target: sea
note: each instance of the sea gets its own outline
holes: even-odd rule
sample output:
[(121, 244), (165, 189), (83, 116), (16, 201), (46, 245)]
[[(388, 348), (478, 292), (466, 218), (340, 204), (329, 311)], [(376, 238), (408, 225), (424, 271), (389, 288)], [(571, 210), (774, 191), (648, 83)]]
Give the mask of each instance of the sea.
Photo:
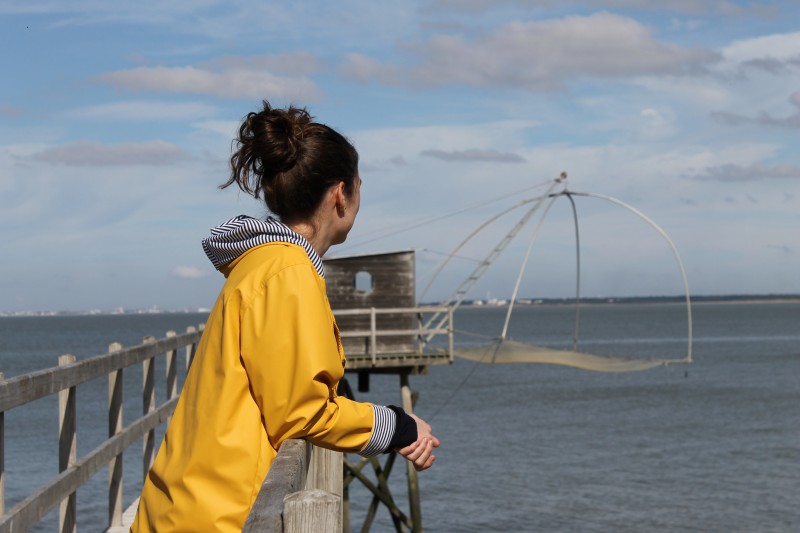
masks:
[[(556, 365), (530, 364), (489, 364), (457, 359), (410, 378), (418, 397), (414, 412), (430, 422), (441, 443), (433, 468), (419, 474), (424, 531), (438, 532), (800, 532), (800, 302), (736, 303), (693, 303), (692, 362), (627, 373), (603, 373)], [(0, 318), (0, 369), (7, 378), (55, 365), (59, 354), (72, 353), (80, 359), (104, 353), (112, 341), (135, 346), (146, 334), (162, 338), (167, 330), (182, 331), (205, 320), (202, 314), (164, 314), (156, 315), (16, 317)], [(578, 338), (579, 350), (610, 356), (677, 359), (686, 357), (688, 346), (687, 307), (678, 303), (618, 303), (581, 307)], [(57, 401), (52, 397), (5, 413), (6, 509), (13, 506), (57, 473)], [(556, 347), (572, 348), (577, 310), (569, 305), (532, 305), (515, 308), (507, 335), (515, 340)], [(78, 387), (78, 456), (87, 453), (106, 437), (106, 379)], [(506, 317), (505, 307), (462, 307), (454, 314), (457, 344), (479, 344), (499, 335)], [(78, 531), (102, 531), (107, 523), (106, 469), (78, 491)], [(368, 392), (355, 392), (359, 400), (385, 404), (400, 404), (398, 376), (372, 375)], [(142, 479), (142, 447), (135, 445), (124, 456), (124, 504), (136, 498)], [(141, 371), (138, 365), (125, 370), (125, 423), (141, 413)], [(353, 531), (359, 531), (372, 495), (355, 483), (350, 487)], [(398, 460), (389, 479), (394, 499), (407, 511), (405, 467)], [(379, 508), (371, 532), (395, 531), (386, 508)], [(32, 531), (56, 531), (57, 509)], [(163, 378), (159, 378), (158, 399), (163, 401)]]

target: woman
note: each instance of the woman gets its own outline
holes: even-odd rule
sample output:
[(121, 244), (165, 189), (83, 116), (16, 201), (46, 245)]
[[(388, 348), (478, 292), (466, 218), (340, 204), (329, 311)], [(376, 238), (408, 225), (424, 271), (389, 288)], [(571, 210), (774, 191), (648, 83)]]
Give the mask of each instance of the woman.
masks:
[(237, 149), (231, 158), (232, 175), (222, 188), (236, 184), (245, 192), (266, 201), (267, 208), (278, 217), (264, 221), (240, 215), (216, 228), (202, 244), (207, 256), (227, 280), (211, 312), (190, 371), (160, 450), (145, 481), (132, 532), (240, 531), (281, 444), (285, 439), (304, 438), (321, 447), (368, 456), (395, 449), (421, 471), (434, 463), (433, 448), (440, 444), (427, 423), (397, 407), (355, 402), (335, 394), (345, 363), (339, 333), (327, 299), (321, 258), (331, 245), (344, 242), (359, 209), (361, 180), (358, 174), (358, 154), (349, 141), (332, 129), (314, 121), (304, 108), (274, 109), (265, 101), (260, 112), (249, 113), (238, 130)]

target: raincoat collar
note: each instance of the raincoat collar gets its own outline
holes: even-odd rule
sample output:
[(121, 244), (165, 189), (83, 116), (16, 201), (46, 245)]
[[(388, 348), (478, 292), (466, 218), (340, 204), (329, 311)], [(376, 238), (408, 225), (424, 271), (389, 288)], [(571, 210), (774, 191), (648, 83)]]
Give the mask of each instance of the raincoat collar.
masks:
[(265, 221), (244, 215), (239, 215), (211, 229), (211, 236), (203, 239), (202, 244), (204, 251), (216, 269), (221, 270), (226, 265), (242, 255), (251, 248), (263, 244), (273, 242), (286, 242), (298, 245), (303, 247), (319, 275), (324, 279), (324, 271), (322, 260), (307, 240), (280, 221), (270, 216)]

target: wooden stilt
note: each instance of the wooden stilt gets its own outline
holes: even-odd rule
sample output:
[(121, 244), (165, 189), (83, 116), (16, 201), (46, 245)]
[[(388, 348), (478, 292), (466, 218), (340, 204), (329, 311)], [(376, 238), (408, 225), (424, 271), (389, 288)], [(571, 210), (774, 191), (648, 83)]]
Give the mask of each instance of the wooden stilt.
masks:
[[(355, 465), (345, 459), (345, 467), (348, 473), (347, 482), (357, 479), (376, 497), (386, 506), (390, 514), (398, 532), (404, 532), (403, 525), (411, 529), (413, 525), (410, 520), (398, 507), (394, 501), (388, 486), (388, 475), (384, 475), (379, 480), (377, 485), (366, 476), (362, 471), (367, 464), (372, 464), (373, 458), (364, 459)], [(372, 520), (370, 519), (365, 521), (361, 531), (365, 532), (369, 531)]]
[[(413, 533), (418, 533), (422, 532), (422, 524), (420, 499), (417, 472), (411, 462), (407, 462), (408, 492), (410, 510), (413, 525), (412, 530)], [(409, 376), (408, 372), (400, 373), (400, 379), (402, 403), (403, 408), (408, 414), (413, 413), (413, 407), (412, 394), (409, 383)]]

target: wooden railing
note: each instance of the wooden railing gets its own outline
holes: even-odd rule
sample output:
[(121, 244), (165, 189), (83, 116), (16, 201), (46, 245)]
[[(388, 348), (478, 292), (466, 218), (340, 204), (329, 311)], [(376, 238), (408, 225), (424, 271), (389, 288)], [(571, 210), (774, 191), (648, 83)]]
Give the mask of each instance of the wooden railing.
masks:
[[(408, 335), (415, 336), (417, 340), (415, 354), (423, 355), (430, 339), (438, 335), (447, 335), (447, 353), (452, 363), (453, 345), (453, 308), (445, 306), (423, 306), (425, 307), (382, 308), (340, 309), (332, 311), (336, 317), (368, 316), (370, 321), (369, 329), (350, 329), (341, 331), (341, 338), (365, 338), (367, 342), (367, 353), (372, 363), (376, 364), (379, 357), (378, 348), (378, 337), (392, 337)], [(417, 327), (389, 329), (379, 329), (377, 325), (379, 315), (404, 315), (410, 314), (417, 316)], [(437, 327), (433, 328), (422, 326), (421, 316), (433, 313), (445, 315)]]
[[(109, 353), (78, 361), (71, 354), (59, 357), (59, 366), (4, 380), (0, 372), (0, 533), (15, 533), (27, 531), (42, 519), (50, 510), (59, 505), (59, 532), (76, 532), (76, 491), (103, 467), (109, 466), (108, 495), (109, 527), (122, 527), (122, 452), (139, 439), (143, 439), (143, 477), (151, 467), (156, 451), (156, 428), (169, 419), (178, 401), (178, 350), (186, 349), (184, 368), (188, 371), (201, 335), (202, 325), (198, 330), (191, 326), (184, 335), (169, 331), (164, 339), (148, 338), (140, 345), (125, 349), (118, 343), (109, 345)], [(250, 533), (292, 533), (306, 531), (324, 533), (342, 530), (343, 454), (314, 447), (304, 440), (283, 442), (242, 531)], [(59, 397), (59, 474), (5, 513), (5, 455), (4, 416), (6, 411), (55, 394)], [(424, 335), (448, 335), (447, 357), (453, 358), (452, 308), (418, 307), (413, 308), (339, 310), (336, 315), (369, 315), (371, 328), (364, 330), (342, 332), (342, 337), (365, 337), (369, 339), (369, 356), (374, 362), (379, 355), (375, 352), (379, 336), (414, 335), (419, 339)], [(77, 458), (76, 437), (76, 390), (78, 385), (108, 376), (108, 412), (109, 438), (83, 457)], [(143, 415), (123, 428), (122, 413), (122, 378), (124, 369), (140, 362), (143, 366)], [(424, 328), (381, 330), (376, 327), (376, 315), (412, 313), (419, 316), (433, 312), (447, 313), (447, 320), (436, 329)], [(157, 406), (155, 398), (155, 357), (166, 355), (166, 400)], [(422, 355), (424, 343), (420, 341), (418, 353)]]
[(337, 533), (342, 531), (343, 458), (342, 454), (314, 446), (303, 440), (289, 440), (282, 443), (278, 453), (261, 488), (243, 529), (243, 533)]
[[(143, 476), (149, 469), (156, 453), (155, 429), (169, 418), (177, 402), (178, 350), (185, 349), (184, 369), (188, 370), (201, 335), (201, 328), (190, 327), (184, 335), (168, 332), (166, 338), (158, 340), (150, 336), (140, 345), (125, 349), (118, 343), (109, 345), (109, 353), (77, 361), (71, 354), (59, 357), (59, 366), (18, 376), (7, 380), (0, 373), (0, 533), (14, 533), (27, 531), (43, 518), (50, 510), (59, 505), (59, 532), (76, 532), (76, 491), (103, 467), (109, 465), (108, 496), (109, 525), (122, 526), (122, 452), (137, 440), (143, 437)], [(55, 394), (59, 397), (59, 474), (5, 513), (5, 454), (4, 415), (6, 411)], [(77, 458), (76, 437), (76, 390), (78, 385), (108, 375), (108, 408), (109, 438), (83, 457)], [(138, 363), (143, 364), (143, 416), (122, 428), (122, 378), (124, 369)], [(166, 400), (158, 406), (155, 400), (155, 357), (166, 354)]]

